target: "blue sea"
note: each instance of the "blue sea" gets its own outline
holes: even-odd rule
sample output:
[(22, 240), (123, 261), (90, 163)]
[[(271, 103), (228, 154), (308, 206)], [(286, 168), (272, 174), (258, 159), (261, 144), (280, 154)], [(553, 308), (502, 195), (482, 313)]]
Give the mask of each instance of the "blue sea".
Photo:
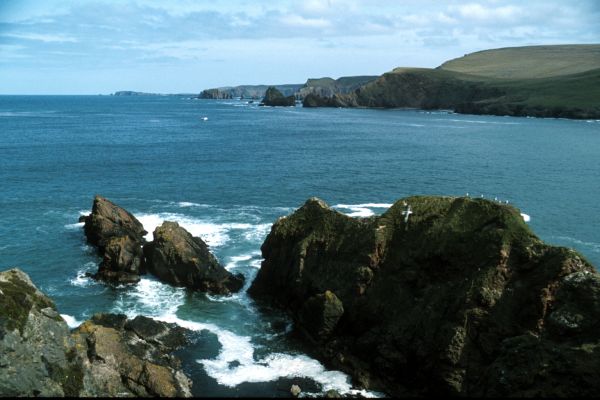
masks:
[(176, 97), (51, 96), (0, 96), (0, 270), (18, 266), (29, 274), (37, 286), (54, 299), (60, 312), (72, 327), (98, 312), (120, 312), (132, 316), (141, 314), (180, 324), (198, 332), (199, 341), (181, 356), (197, 396), (286, 396), (294, 382), (306, 393), (318, 394), (332, 388), (344, 393), (353, 391), (348, 376), (319, 364), (290, 334), (290, 321), (282, 312), (257, 305), (244, 292), (228, 297), (209, 296), (165, 285), (146, 275), (138, 285), (113, 288), (86, 278), (85, 272), (95, 272), (100, 259), (86, 243), (78, 216), (89, 213), (94, 195), (99, 193), (135, 214), (149, 233), (164, 220), (176, 220), (193, 234), (202, 237), (227, 270), (244, 273), (248, 286), (261, 265), (260, 247), (275, 220), (299, 207), (308, 198), (316, 195), (344, 213), (356, 216), (380, 214), (400, 197), (423, 194), (483, 197), (513, 204), (532, 219), (528, 222), (536, 234), (549, 243), (575, 248), (596, 266), (600, 266), (600, 121), (585, 121), (481, 116), (407, 110), (270, 108), (238, 100), (200, 100)]

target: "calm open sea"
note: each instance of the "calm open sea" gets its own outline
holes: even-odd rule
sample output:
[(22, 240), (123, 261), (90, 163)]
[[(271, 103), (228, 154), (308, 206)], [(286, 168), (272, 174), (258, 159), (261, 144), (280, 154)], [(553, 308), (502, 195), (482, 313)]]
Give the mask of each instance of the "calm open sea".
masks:
[(351, 387), (345, 374), (328, 370), (304, 352), (289, 334), (289, 321), (280, 312), (261, 308), (243, 293), (222, 299), (166, 286), (147, 276), (136, 286), (112, 288), (85, 278), (85, 272), (95, 272), (99, 259), (86, 243), (78, 216), (90, 211), (94, 194), (101, 194), (135, 214), (150, 232), (164, 220), (176, 220), (192, 233), (202, 237), (227, 269), (245, 274), (248, 286), (261, 264), (260, 247), (274, 220), (301, 205), (309, 197), (317, 195), (343, 212), (360, 217), (380, 213), (398, 198), (414, 194), (469, 195), (511, 202), (531, 217), (530, 226), (544, 241), (577, 249), (595, 265), (600, 266), (600, 122), (460, 115), (450, 113), (397, 110), (262, 108), (244, 101), (197, 100), (172, 97), (50, 96), (0, 96), (0, 270), (18, 266), (29, 274), (39, 288), (51, 296), (71, 326), (101, 311), (122, 312), (131, 316), (142, 314), (179, 323), (199, 332), (199, 343), (181, 355), (197, 396), (286, 396), (292, 383), (297, 383), (307, 392), (317, 393), (333, 388), (346, 393)]

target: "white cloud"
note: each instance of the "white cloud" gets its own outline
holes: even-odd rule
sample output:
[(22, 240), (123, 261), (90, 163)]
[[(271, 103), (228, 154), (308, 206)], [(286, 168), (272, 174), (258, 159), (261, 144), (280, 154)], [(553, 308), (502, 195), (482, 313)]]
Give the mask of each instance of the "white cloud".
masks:
[(332, 25), (330, 21), (323, 18), (306, 18), (302, 16), (298, 15), (288, 15), (282, 18), (282, 22), (286, 25), (297, 27), (322, 28), (326, 28)]
[(75, 43), (79, 41), (75, 37), (59, 34), (49, 34), (27, 33), (6, 33), (1, 36), (20, 39), (45, 42), (46, 43)]
[(521, 13), (521, 8), (516, 6), (509, 5), (498, 7), (485, 7), (479, 3), (471, 3), (453, 7), (452, 8), (456, 10), (460, 16), (471, 19), (478, 20), (495, 20), (500, 19), (504, 20), (518, 17)]

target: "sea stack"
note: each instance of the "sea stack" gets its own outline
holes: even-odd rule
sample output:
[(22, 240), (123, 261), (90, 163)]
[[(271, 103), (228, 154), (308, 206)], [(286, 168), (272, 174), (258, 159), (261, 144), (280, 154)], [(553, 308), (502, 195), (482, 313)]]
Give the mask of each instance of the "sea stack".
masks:
[(263, 106), (295, 106), (295, 98), (293, 95), (286, 97), (276, 88), (271, 86), (267, 89), (264, 97), (260, 105)]
[(600, 395), (600, 274), (574, 250), (546, 245), (532, 233), (515, 207), (482, 199), (448, 197), (416, 196), (398, 200), (384, 215), (365, 218), (351, 218), (332, 209), (319, 199), (310, 199), (294, 213), (277, 221), (262, 246), (263, 264), (249, 291), (252, 296), (282, 307), (293, 315), (296, 329), (306, 337), (323, 360), (351, 374), (356, 384), (380, 390), (392, 396), (408, 396), (563, 397)]
[(144, 236), (146, 232), (142, 224), (129, 212), (103, 197), (96, 195), (93, 202), (92, 213), (84, 219), (84, 230), (88, 243), (96, 246), (99, 253), (103, 258), (98, 271), (94, 276), (97, 279), (118, 283), (134, 283), (140, 280), (139, 276), (143, 271), (143, 265), (144, 261), (142, 247), (145, 242)]
[(146, 266), (148, 271), (163, 281), (176, 286), (181, 286), (210, 293), (227, 294), (238, 291), (242, 288), (244, 280), (242, 274), (234, 275), (221, 266), (218, 261), (210, 252), (207, 245), (201, 238), (193, 236), (176, 222), (165, 221), (161, 226), (157, 227), (153, 233), (154, 240), (144, 246), (144, 253), (146, 257)]

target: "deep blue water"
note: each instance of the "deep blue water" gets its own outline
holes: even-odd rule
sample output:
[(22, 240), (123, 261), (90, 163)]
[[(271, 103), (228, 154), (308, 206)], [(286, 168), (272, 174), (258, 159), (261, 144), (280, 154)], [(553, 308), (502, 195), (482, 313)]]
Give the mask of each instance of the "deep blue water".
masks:
[(240, 101), (216, 101), (161, 97), (59, 96), (0, 96), (0, 269), (18, 266), (28, 273), (41, 289), (53, 297), (61, 313), (80, 321), (100, 311), (142, 314), (177, 322), (201, 332), (202, 337), (192, 351), (183, 356), (188, 373), (193, 376), (197, 395), (286, 395), (292, 382), (312, 392), (335, 387), (343, 391), (349, 388), (344, 374), (325, 370), (285, 333), (286, 318), (276, 311), (259, 309), (244, 293), (228, 298), (210, 297), (161, 284), (148, 277), (133, 287), (111, 288), (83, 277), (84, 272), (95, 271), (99, 259), (85, 243), (78, 215), (90, 211), (94, 194), (101, 194), (136, 214), (150, 233), (163, 219), (177, 220), (195, 235), (200, 235), (227, 268), (244, 274), (250, 283), (260, 264), (260, 246), (275, 218), (289, 213), (311, 196), (318, 196), (350, 215), (367, 215), (384, 211), (385, 206), (404, 196), (417, 194), (470, 195), (510, 201), (531, 217), (530, 225), (541, 238), (550, 243), (574, 247), (596, 266), (600, 265), (600, 122), (460, 115), (438, 112), (386, 110), (263, 108)]

